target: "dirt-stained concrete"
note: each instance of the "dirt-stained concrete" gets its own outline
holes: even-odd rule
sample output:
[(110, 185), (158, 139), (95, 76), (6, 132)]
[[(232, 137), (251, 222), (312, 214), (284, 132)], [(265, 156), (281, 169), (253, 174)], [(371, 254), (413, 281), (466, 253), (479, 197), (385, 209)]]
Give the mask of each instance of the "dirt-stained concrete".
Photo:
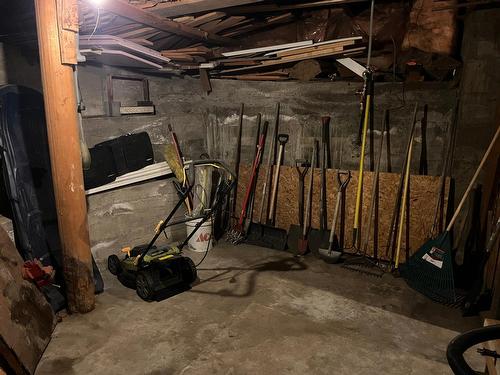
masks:
[[(388, 275), (378, 279), (324, 263), (311, 257), (297, 259), (286, 253), (244, 245), (235, 247), (227, 244), (219, 244), (199, 268), (200, 282), (189, 291), (161, 302), (146, 303), (139, 299), (134, 290), (126, 289), (105, 270), (106, 291), (98, 297), (96, 310), (86, 315), (71, 315), (57, 326), (53, 338), (38, 367), (37, 374), (300, 374), (449, 374), (445, 353), (447, 343), (457, 332), (480, 324), (477, 319), (463, 319), (457, 310), (432, 303), (407, 287), (403, 281)], [(201, 256), (188, 252), (196, 260)]]

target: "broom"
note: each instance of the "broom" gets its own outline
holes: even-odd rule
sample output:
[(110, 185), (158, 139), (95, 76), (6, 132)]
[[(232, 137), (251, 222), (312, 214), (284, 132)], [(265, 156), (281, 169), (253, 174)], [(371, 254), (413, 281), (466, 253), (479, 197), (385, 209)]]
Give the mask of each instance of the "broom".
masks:
[(409, 286), (430, 298), (438, 302), (446, 304), (453, 304), (457, 302), (454, 285), (451, 234), (451, 230), (461, 210), (477, 179), (480, 172), (493, 148), (500, 134), (500, 126), (494, 136), (466, 190), (445, 231), (435, 238), (425, 242), (415, 254), (411, 256), (407, 262), (400, 268), (401, 276), (404, 277)]

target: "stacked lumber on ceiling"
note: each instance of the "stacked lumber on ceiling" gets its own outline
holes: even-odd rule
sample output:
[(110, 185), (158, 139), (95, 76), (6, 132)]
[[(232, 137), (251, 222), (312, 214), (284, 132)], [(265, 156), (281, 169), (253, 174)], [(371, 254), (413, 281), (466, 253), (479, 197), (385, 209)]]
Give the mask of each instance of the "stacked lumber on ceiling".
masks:
[[(80, 0), (80, 28), (81, 52), (88, 58), (110, 65), (126, 66), (140, 69), (185, 72), (196, 75), (202, 69), (206, 69), (203, 73), (222, 78), (257, 80), (279, 80), (288, 79), (291, 66), (304, 60), (345, 57), (362, 54), (365, 49), (361, 36), (314, 43), (309, 41), (221, 53), (216, 46), (229, 46), (223, 42), (241, 40), (248, 33), (297, 20), (293, 10), (355, 0), (327, 0), (288, 4), (283, 3), (273, 4), (269, 1), (227, 0), (185, 0), (162, 2), (132, 2), (125, 0), (107, 0), (106, 5), (99, 10), (86, 1)], [(319, 67), (312, 67), (306, 75), (299, 73), (293, 78), (309, 76)], [(242, 7), (259, 10), (259, 12), (242, 12)]]
[[(102, 9), (98, 12), (96, 8), (83, 1), (80, 4), (80, 35), (100, 34), (117, 36), (157, 50), (186, 48), (199, 41), (160, 29), (153, 24), (143, 24)], [(296, 16), (289, 12), (264, 16), (260, 15), (257, 20), (253, 15), (231, 15), (219, 10), (225, 8), (224, 2), (215, 1), (207, 8), (214, 9), (204, 14), (173, 16), (179, 14), (173, 11), (180, 5), (187, 6), (188, 2), (178, 2), (166, 3), (171, 10), (170, 17), (163, 19), (174, 23), (204, 32), (208, 35), (216, 36), (228, 40), (239, 37), (244, 34), (266, 28), (294, 21)], [(160, 9), (158, 2), (158, 8), (152, 7), (137, 8), (135, 12), (143, 12), (147, 21), (150, 13), (159, 18), (163, 13), (155, 13)], [(205, 8), (209, 5), (207, 1), (195, 1), (206, 4)], [(249, 1), (239, 1), (238, 4), (249, 3)], [(154, 24), (159, 24), (158, 18)], [(115, 2), (119, 0), (109, 0)]]
[(259, 77), (263, 80), (270, 80), (273, 78), (280, 80), (285, 79), (289, 72), (288, 67), (305, 60), (324, 58), (330, 58), (353, 57), (361, 55), (365, 51), (366, 47), (361, 37), (351, 37), (315, 43), (311, 41), (306, 41), (288, 44), (239, 51), (235, 51), (221, 54), (226, 58), (217, 60), (217, 70), (212, 73), (219, 78), (223, 78), (257, 80)]
[(251, 49), (219, 53), (202, 45), (178, 49), (165, 50), (161, 51), (161, 55), (169, 59), (171, 63), (176, 64), (180, 69), (188, 71), (203, 68), (211, 69), (211, 75), (220, 78), (227, 78), (257, 80), (286, 79), (288, 75), (287, 69), (283, 69), (283, 67), (300, 61), (319, 58), (356, 56), (363, 53), (366, 48), (361, 37), (351, 37), (333, 40), (316, 43), (310, 40), (298, 42)]

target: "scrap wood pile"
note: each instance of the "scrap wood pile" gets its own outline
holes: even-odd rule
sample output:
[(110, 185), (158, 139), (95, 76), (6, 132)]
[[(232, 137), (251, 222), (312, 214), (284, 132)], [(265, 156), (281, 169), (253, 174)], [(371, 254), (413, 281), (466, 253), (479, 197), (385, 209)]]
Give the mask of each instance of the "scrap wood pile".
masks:
[[(220, 78), (248, 80), (280, 80), (291, 79), (308, 80), (318, 77), (354, 77), (345, 69), (331, 62), (344, 56), (357, 58), (359, 63), (366, 65), (366, 43), (369, 33), (369, 3), (355, 5), (359, 11), (351, 12), (352, 0), (321, 0), (317, 1), (267, 0), (184, 0), (172, 1), (150, 0), (106, 0), (97, 6), (89, 0), (79, 0), (80, 46), (81, 54), (90, 60), (109, 65), (174, 74), (203, 75), (204, 81), (209, 76)], [(417, 26), (407, 27), (398, 21), (409, 16), (410, 10), (393, 2), (377, 4), (375, 12), (371, 66), (382, 78), (409, 80), (451, 80), (460, 64), (451, 57), (450, 49), (440, 48), (455, 38), (445, 33), (432, 33), (433, 44), (425, 43), (430, 33), (422, 33), (421, 18)], [(427, 21), (434, 28), (436, 23), (446, 25), (454, 21), (448, 13), (429, 13)], [(411, 13), (418, 13), (420, 8), (412, 7)], [(427, 12), (432, 5), (426, 2), (424, 6)], [(284, 48), (280, 46), (294, 44), (298, 45)], [(416, 45), (408, 42), (420, 40)]]
[(267, 1), (250, 2), (245, 0), (228, 2), (199, 0), (195, 2), (180, 1), (168, 2), (109, 0), (96, 7), (90, 2), (81, 0), (79, 4), (80, 16), (80, 51), (88, 60), (111, 65), (147, 70), (158, 70), (197, 75), (200, 69), (208, 69), (211, 76), (222, 78), (276, 80), (291, 78), (289, 68), (301, 61), (319, 58), (334, 58), (361, 55), (366, 48), (361, 36), (338, 39), (296, 37), (284, 44), (263, 41), (259, 44), (269, 46), (251, 49), (241, 49), (240, 45), (245, 45), (245, 38), (256, 31), (271, 30), (276, 26), (294, 22), (308, 17), (297, 10), (333, 5), (331, 1), (322, 1), (310, 3), (278, 3)]
[[(120, 0), (108, 0), (99, 9), (84, 1), (80, 1), (80, 34), (88, 36), (94, 34), (117, 36), (156, 50), (175, 50), (181, 48), (196, 46), (200, 42), (213, 46), (229, 46), (238, 44), (237, 40), (241, 35), (293, 21), (297, 19), (291, 12), (275, 13), (268, 15), (231, 15), (221, 10), (228, 6), (215, 5), (207, 8), (215, 10), (199, 15), (199, 7), (193, 6), (183, 14), (182, 10), (176, 11), (176, 7), (185, 9), (184, 1), (165, 3), (136, 5)], [(177, 17), (169, 17), (168, 15), (181, 15)], [(198, 12), (195, 16), (188, 14)], [(159, 5), (169, 5), (163, 8)], [(165, 13), (168, 17), (162, 17)]]
[(188, 70), (192, 69), (207, 68), (211, 69), (211, 73), (219, 78), (252, 79), (287, 79), (289, 75), (288, 67), (300, 61), (323, 57), (346, 57), (359, 55), (365, 51), (366, 47), (361, 37), (352, 37), (315, 43), (311, 40), (252, 49), (224, 52), (219, 54), (208, 48), (201, 45), (192, 47), (174, 50), (165, 50), (160, 53), (176, 63), (182, 69)]

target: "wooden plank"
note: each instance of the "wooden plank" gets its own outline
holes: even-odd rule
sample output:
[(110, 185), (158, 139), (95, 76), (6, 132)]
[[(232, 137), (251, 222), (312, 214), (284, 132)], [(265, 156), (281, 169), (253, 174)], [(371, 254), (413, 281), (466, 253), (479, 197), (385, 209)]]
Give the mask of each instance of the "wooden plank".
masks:
[(222, 53), (223, 57), (228, 57), (246, 55), (264, 52), (282, 50), (297, 47), (307, 46), (313, 44), (313, 40), (307, 40), (305, 41), (276, 45), (269, 46), (243, 50), (234, 51)]
[(295, 56), (307, 53), (321, 51), (327, 51), (332, 49), (339, 50), (343, 50), (345, 46), (354, 45), (354, 41), (347, 41), (343, 42), (319, 46), (313, 45), (309, 47), (277, 52), (276, 56), (281, 58), (291, 56)]
[[(216, 33), (228, 29), (245, 20), (247, 18), (244, 16), (232, 16), (225, 19), (220, 22), (214, 27), (211, 29), (207, 31), (210, 31)], [(205, 29), (204, 27), (201, 28)]]
[(217, 78), (228, 79), (242, 80), (255, 81), (281, 81), (288, 80), (288, 77), (286, 77), (279, 75), (271, 75), (267, 76), (263, 75), (224, 75)]
[[(155, 31), (152, 32), (148, 34), (146, 34), (141, 38), (143, 39), (147, 39), (151, 44), (149, 45), (153, 46), (154, 44), (154, 42), (149, 39), (151, 39), (159, 35), (165, 34), (163, 32), (155, 30)], [(131, 38), (130, 40), (132, 40)]]
[(160, 162), (145, 167), (139, 170), (117, 177), (115, 181), (105, 185), (90, 189), (85, 192), (87, 196), (129, 185), (140, 182), (143, 182), (152, 179), (164, 176), (169, 176), (173, 174), (171, 170), (166, 162)]
[(103, 64), (114, 66), (124, 67), (141, 68), (153, 68), (160, 69), (162, 66), (153, 62), (120, 50), (114, 50), (102, 49), (97, 51), (89, 49), (81, 49), (80, 53), (90, 60), (98, 61)]
[(207, 95), (212, 91), (212, 88), (209, 75), (208, 74), (207, 69), (201, 69), (199, 70), (200, 76), (200, 81), (204, 91), (208, 94)]
[(187, 0), (172, 2), (166, 2), (160, 3), (156, 0), (151, 0), (140, 7), (158, 15), (166, 17), (172, 17), (209, 12), (216, 10), (248, 4), (253, 4), (262, 2), (265, 0)]
[[(338, 39), (330, 40), (325, 41), (312, 44), (312, 47), (316, 47), (331, 44), (339, 43), (349, 41), (362, 41), (362, 36), (357, 36), (359, 37), (351, 37)], [(285, 50), (281, 50), (280, 52), (284, 52), (296, 50), (304, 47), (300, 46), (297, 46), (299, 47), (293, 47)], [(267, 53), (263, 56), (271, 56), (275, 54), (274, 50), (271, 52)]]
[(224, 32), (221, 34), (227, 37), (232, 37), (247, 33), (258, 30), (264, 28), (277, 25), (282, 24), (296, 20), (296, 17), (291, 13), (287, 13), (285, 14), (273, 17), (269, 17), (266, 21), (260, 22), (255, 22), (251, 24), (235, 30), (229, 30), (228, 32)]
[(235, 42), (228, 38), (200, 30), (196, 28), (161, 17), (149, 12), (147, 12), (122, 0), (106, 0), (99, 5), (102, 9), (151, 27), (156, 29), (196, 40), (201, 40), (218, 44), (232, 44)]
[[(112, 26), (100, 28), (100, 34), (106, 34), (113, 35), (123, 33), (130, 31), (135, 30), (142, 28), (141, 24), (134, 23), (117, 26)], [(94, 26), (94, 23), (90, 29), (90, 33), (93, 30)], [(84, 33), (80, 28), (80, 33)]]
[(149, 33), (151, 33), (151, 31), (156, 31), (156, 29), (149, 27), (143, 27), (134, 30), (123, 33), (117, 34), (115, 35), (117, 36), (124, 39), (134, 38), (138, 38), (143, 36)]
[(221, 19), (216, 19), (209, 22), (205, 23), (200, 26), (200, 29), (207, 31), (210, 31), (215, 27), (221, 22)]
[(92, 39), (88, 40), (87, 36), (80, 36), (80, 49), (95, 49), (120, 50), (140, 57), (158, 64), (164, 64), (169, 62), (169, 60), (161, 55), (158, 51), (137, 44), (129, 40), (126, 40), (116, 36), (104, 35), (95, 35)]
[(313, 1), (294, 4), (285, 4), (283, 5), (273, 4), (251, 5), (231, 8), (226, 11), (230, 14), (238, 14), (261, 13), (266, 13), (301, 9), (321, 7), (326, 7), (334, 5), (338, 5), (361, 2), (365, 2), (369, 0), (324, 0), (320, 1)]
[(197, 27), (206, 23), (216, 20), (220, 19), (226, 16), (226, 14), (222, 12), (212, 12), (205, 14), (195, 18), (191, 21), (187, 22), (188, 25), (193, 27)]
[(78, 6), (76, 0), (57, 0), (56, 4), (58, 15), (58, 28), (59, 42), (61, 46), (60, 50), (62, 63), (67, 64), (74, 65), (78, 63), (77, 56), (77, 50), (78, 14)]
[(360, 47), (345, 51), (341, 50), (337, 51), (333, 49), (328, 51), (322, 51), (309, 53), (295, 56), (290, 56), (285, 58), (274, 60), (264, 61), (262, 64), (254, 66), (226, 70), (219, 72), (222, 74), (233, 72), (250, 70), (264, 67), (269, 66), (285, 64), (298, 61), (304, 60), (310, 58), (325, 57), (329, 56), (344, 55), (358, 53), (366, 49), (364, 47)]
[(133, 39), (129, 39), (130, 41), (138, 44), (141, 45), (148, 47), (153, 47), (154, 45), (154, 43), (146, 39), (140, 38), (135, 38)]

